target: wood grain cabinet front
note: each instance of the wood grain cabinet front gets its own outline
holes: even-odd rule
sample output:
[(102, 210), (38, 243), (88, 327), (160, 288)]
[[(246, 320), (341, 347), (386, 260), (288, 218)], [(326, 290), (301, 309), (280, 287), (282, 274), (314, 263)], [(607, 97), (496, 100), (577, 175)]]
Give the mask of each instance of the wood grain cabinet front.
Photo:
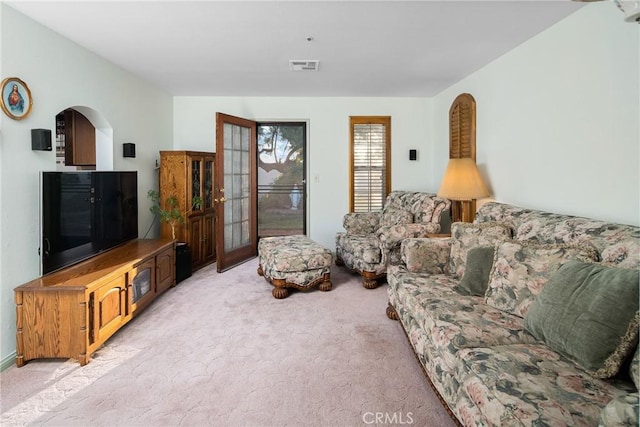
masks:
[(155, 257), (156, 275), (156, 292), (159, 294), (171, 287), (175, 285), (175, 258), (174, 249), (170, 248), (160, 253)]
[(128, 321), (130, 317), (130, 308), (127, 299), (127, 286), (126, 275), (122, 275), (101, 286), (96, 290), (90, 294), (89, 299), (89, 352), (92, 353), (98, 345), (104, 342), (110, 337)]
[(64, 111), (65, 133), (66, 142), (65, 145), (65, 165), (70, 166), (96, 166), (96, 146), (95, 128), (87, 118), (76, 110), (69, 109)]
[[(160, 200), (164, 201), (171, 197), (175, 197), (178, 203), (178, 208), (184, 215), (186, 220), (184, 226), (177, 227), (176, 237), (178, 241), (187, 243), (191, 251), (191, 263), (194, 271), (216, 261), (215, 242), (215, 219), (216, 209), (214, 197), (215, 153), (192, 151), (160, 151), (161, 162), (160, 169)], [(165, 238), (173, 237), (171, 227), (165, 222), (161, 226), (161, 235)]]
[(75, 265), (41, 277), (15, 288), (17, 343), (16, 365), (20, 367), (30, 360), (41, 358), (75, 358), (84, 366), (88, 362), (92, 354), (123, 326), (145, 307), (152, 303), (155, 297), (175, 284), (175, 240), (136, 240)]

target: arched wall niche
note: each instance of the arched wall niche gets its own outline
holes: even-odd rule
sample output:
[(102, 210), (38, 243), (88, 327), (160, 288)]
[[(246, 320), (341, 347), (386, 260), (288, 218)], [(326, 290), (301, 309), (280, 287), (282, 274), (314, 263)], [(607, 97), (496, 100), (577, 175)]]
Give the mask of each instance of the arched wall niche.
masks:
[(76, 110), (88, 119), (95, 128), (96, 162), (95, 170), (108, 171), (114, 170), (113, 145), (113, 130), (112, 126), (102, 113), (88, 106), (75, 105), (65, 108), (60, 112), (70, 109)]

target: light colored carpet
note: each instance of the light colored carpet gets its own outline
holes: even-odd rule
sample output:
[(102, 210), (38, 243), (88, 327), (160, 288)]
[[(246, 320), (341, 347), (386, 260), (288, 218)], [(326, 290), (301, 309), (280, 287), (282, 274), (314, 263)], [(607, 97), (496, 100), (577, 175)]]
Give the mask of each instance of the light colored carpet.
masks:
[(336, 426), (383, 425), (450, 426), (454, 424), (431, 391), (398, 323), (386, 317), (386, 284), (374, 290), (363, 289), (359, 276), (353, 275), (336, 266), (332, 267), (333, 291), (292, 292), (287, 299), (277, 300), (271, 296), (272, 286), (256, 274), (256, 259), (220, 275), (213, 266), (204, 268), (157, 299), (148, 309), (113, 336), (83, 368), (74, 360), (35, 360), (21, 368), (11, 367), (0, 373), (2, 426), (42, 425), (61, 426)]

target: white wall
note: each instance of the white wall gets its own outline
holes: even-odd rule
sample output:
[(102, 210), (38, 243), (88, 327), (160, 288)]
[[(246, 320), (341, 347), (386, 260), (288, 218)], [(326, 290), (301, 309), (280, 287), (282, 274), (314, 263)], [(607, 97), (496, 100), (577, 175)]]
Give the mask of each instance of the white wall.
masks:
[[(308, 233), (313, 239), (330, 248), (334, 247), (335, 233), (342, 229), (342, 217), (349, 209), (349, 165), (349, 116), (360, 116), (375, 115), (391, 116), (392, 164), (392, 189), (415, 190), (435, 192), (438, 184), (432, 179), (432, 133), (427, 118), (432, 115), (430, 98), (312, 98), (294, 97), (290, 98), (248, 97), (175, 97), (174, 102), (174, 143), (176, 149), (215, 151), (215, 113), (220, 112), (255, 120), (293, 120), (308, 121), (309, 127), (307, 174), (309, 200), (308, 213)], [(409, 161), (408, 150), (412, 148), (418, 149), (418, 161)]]
[[(13, 288), (39, 275), (39, 171), (55, 169), (55, 152), (31, 151), (30, 128), (55, 129), (55, 114), (71, 106), (85, 106), (100, 112), (113, 129), (113, 148), (114, 170), (138, 170), (140, 234), (144, 234), (153, 220), (148, 208), (150, 204), (145, 196), (148, 189), (157, 187), (157, 175), (154, 169), (158, 151), (172, 147), (172, 97), (29, 19), (4, 4), (0, 4), (0, 54), (2, 77), (19, 77), (29, 85), (33, 99), (33, 109), (28, 117), (19, 121), (11, 120), (1, 112), (0, 126), (2, 139), (0, 149), (0, 244), (0, 323), (0, 355), (3, 367), (15, 354), (15, 309)], [(136, 143), (136, 159), (122, 158), (122, 145), (126, 142)]]
[[(477, 101), (477, 162), (487, 180), (493, 199), (522, 206), (636, 225), (639, 224), (640, 186), (640, 25), (623, 22), (624, 15), (611, 2), (591, 3), (472, 75), (434, 97), (434, 123), (436, 140), (447, 141), (447, 117), (450, 104), (459, 93), (470, 92)], [(435, 176), (442, 176), (448, 156), (447, 144), (438, 144), (436, 151)]]

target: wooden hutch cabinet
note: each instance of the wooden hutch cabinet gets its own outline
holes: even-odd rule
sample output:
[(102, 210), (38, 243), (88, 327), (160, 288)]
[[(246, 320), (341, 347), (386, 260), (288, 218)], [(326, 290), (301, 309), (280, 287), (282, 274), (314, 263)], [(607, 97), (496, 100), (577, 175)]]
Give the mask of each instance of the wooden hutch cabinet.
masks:
[[(180, 242), (186, 242), (191, 250), (191, 257), (192, 269), (196, 270), (216, 260), (215, 244), (215, 208), (213, 196), (214, 192), (214, 181), (215, 153), (191, 151), (161, 151), (160, 180), (160, 201), (164, 204), (167, 198), (173, 196), (177, 198), (179, 208), (187, 220), (184, 226), (176, 228), (176, 239)], [(166, 238), (172, 238), (171, 226), (164, 222), (161, 227), (161, 237)], [(194, 197), (200, 197), (201, 204), (194, 203)]]
[(159, 295), (175, 284), (174, 260), (175, 244), (173, 240), (142, 240), (135, 240), (74, 265), (46, 275), (15, 288), (15, 296), (17, 319), (17, 352), (16, 363), (19, 368), (30, 360), (40, 358), (75, 358), (83, 365), (89, 362), (91, 355), (110, 337), (139, 313)]

